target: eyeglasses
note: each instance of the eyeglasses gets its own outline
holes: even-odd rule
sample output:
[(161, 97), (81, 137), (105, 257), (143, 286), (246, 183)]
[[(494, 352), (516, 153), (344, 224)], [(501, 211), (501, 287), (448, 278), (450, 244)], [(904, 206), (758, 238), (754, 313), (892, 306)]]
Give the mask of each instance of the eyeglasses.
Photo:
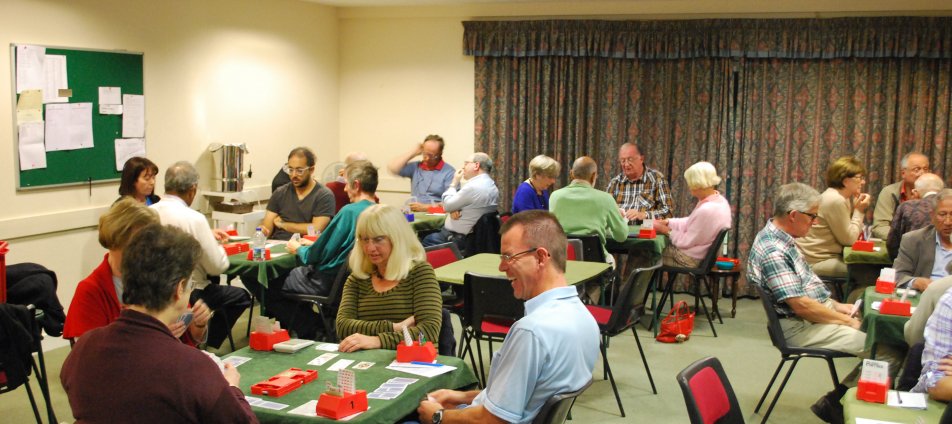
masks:
[(423, 152), (422, 157), (425, 159), (437, 159), (441, 158), (441, 154), (431, 154)]
[(389, 241), (389, 237), (384, 235), (379, 236), (371, 237), (359, 237), (360, 242), (364, 244), (372, 243), (376, 246), (382, 246), (385, 242)]
[(500, 260), (509, 264), (511, 264), (519, 257), (529, 253), (534, 253), (540, 248), (535, 247), (527, 250), (510, 255), (504, 254), (500, 255)]
[(302, 175), (309, 171), (313, 169), (313, 167), (299, 168), (290, 168), (286, 163), (283, 168), (284, 172), (290, 175)]
[(862, 175), (856, 175), (847, 178), (851, 178), (854, 179), (858, 181), (865, 181), (865, 177)]
[(930, 167), (915, 167), (911, 168), (905, 168), (904, 170), (913, 172), (914, 173), (925, 173), (930, 172)]
[(623, 158), (618, 161), (622, 164), (632, 164), (636, 162), (636, 158)]
[(814, 221), (816, 221), (818, 219), (818, 215), (816, 214), (806, 212), (802, 211), (796, 210), (796, 212), (807, 216), (811, 218), (811, 222)]
[(937, 221), (945, 221), (950, 218), (952, 218), (952, 213), (946, 212), (942, 211), (944, 212), (937, 212), (935, 215)]

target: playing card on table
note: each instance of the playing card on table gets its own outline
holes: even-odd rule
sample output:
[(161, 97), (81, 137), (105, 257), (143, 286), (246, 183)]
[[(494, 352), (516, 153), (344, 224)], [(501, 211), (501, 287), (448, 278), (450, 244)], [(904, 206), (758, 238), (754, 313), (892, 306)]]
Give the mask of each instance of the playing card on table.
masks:
[(374, 392), (367, 395), (368, 398), (372, 399), (391, 400), (397, 397), (397, 396), (399, 394)]
[(344, 359), (340, 359), (330, 367), (329, 366), (328, 371), (339, 371), (345, 368), (354, 362), (354, 360)]
[(340, 349), (338, 344), (328, 343), (321, 343), (316, 346), (315, 349), (318, 350), (326, 351), (331, 352), (336, 352)]
[(352, 367), (353, 369), (360, 370), (364, 370), (368, 369), (374, 365), (376, 363), (372, 362), (360, 362)]
[(307, 363), (310, 365), (319, 366), (323, 365), (338, 355), (334, 353), (325, 353)]
[(250, 361), (252, 358), (237, 356), (232, 356), (222, 359), (223, 364), (232, 364), (232, 366), (237, 367), (246, 362)]

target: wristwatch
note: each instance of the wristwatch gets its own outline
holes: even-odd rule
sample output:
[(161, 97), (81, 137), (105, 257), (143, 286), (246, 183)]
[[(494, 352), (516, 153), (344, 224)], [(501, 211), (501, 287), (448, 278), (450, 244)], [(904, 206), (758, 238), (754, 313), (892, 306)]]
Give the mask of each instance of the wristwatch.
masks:
[(433, 424), (441, 424), (442, 422), (444, 409), (440, 409), (436, 411), (435, 411), (433, 415), (431, 420)]

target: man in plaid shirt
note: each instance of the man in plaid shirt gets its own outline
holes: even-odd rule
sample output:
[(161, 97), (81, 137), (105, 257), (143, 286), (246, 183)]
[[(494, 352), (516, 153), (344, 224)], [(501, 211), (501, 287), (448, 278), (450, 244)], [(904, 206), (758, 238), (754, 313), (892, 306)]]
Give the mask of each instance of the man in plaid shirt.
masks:
[[(860, 331), (860, 321), (850, 315), (852, 305), (843, 304), (831, 299), (829, 291), (797, 249), (793, 239), (806, 235), (817, 218), (820, 196), (815, 189), (800, 183), (790, 183), (780, 187), (775, 200), (773, 217), (757, 235), (751, 247), (748, 260), (747, 277), (749, 281), (760, 286), (772, 300), (787, 342), (794, 346), (824, 348), (853, 354), (862, 357), (868, 356), (864, 350), (866, 334)], [(845, 384), (855, 385), (858, 369), (849, 374), (837, 388), (821, 398), (810, 410), (826, 422), (842, 422), (842, 413), (839, 399), (847, 389)], [(899, 361), (895, 360), (896, 355), (883, 345), (878, 352), (879, 359), (889, 361), (891, 369), (898, 370)]]
[(929, 318), (924, 332), (925, 346), (922, 355), (922, 369), (918, 384), (910, 391), (928, 393), (932, 399), (947, 402), (952, 400), (952, 292), (947, 291), (940, 299), (935, 310)]
[(619, 150), (619, 161), (623, 172), (611, 179), (606, 190), (613, 197), (628, 221), (641, 220), (645, 219), (649, 213), (656, 219), (670, 218), (672, 214), (669, 190), (663, 175), (657, 170), (647, 167), (644, 163), (644, 158), (639, 147), (632, 143), (624, 143)]

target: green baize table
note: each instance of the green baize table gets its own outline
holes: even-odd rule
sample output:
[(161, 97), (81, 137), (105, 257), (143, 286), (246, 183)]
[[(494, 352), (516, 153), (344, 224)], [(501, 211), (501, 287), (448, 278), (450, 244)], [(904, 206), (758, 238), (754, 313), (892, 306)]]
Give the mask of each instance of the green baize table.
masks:
[(239, 276), (249, 274), (257, 274), (257, 281), (261, 287), (261, 292), (256, 294), (260, 304), (263, 314), (265, 302), (264, 300), (265, 292), (269, 285), (269, 280), (285, 276), (294, 268), (299, 265), (296, 255), (288, 253), (286, 247), (286, 243), (277, 241), (269, 241), (268, 244), (274, 244), (271, 248), (272, 259), (265, 261), (257, 262), (247, 259), (248, 252), (242, 252), (228, 256), (229, 266), (225, 273), (230, 276)]
[(654, 239), (647, 239), (639, 238), (640, 225), (629, 225), (629, 233), (627, 239), (621, 243), (610, 239), (606, 239), (606, 249), (611, 253), (624, 254), (628, 254), (639, 251), (645, 251), (660, 256), (665, 248), (669, 243), (669, 238), (665, 235), (658, 233)]
[[(870, 352), (870, 357), (875, 359), (876, 347), (881, 344), (901, 347), (905, 349), (907, 345), (904, 338), (904, 326), (910, 317), (894, 315), (884, 315), (872, 309), (872, 304), (889, 297), (897, 298), (901, 296), (876, 293), (874, 285), (866, 288), (863, 297), (863, 317), (861, 328), (866, 334), (866, 340), (865, 349)], [(907, 298), (913, 307), (917, 306), (921, 293), (916, 296)]]
[(415, 232), (419, 233), (425, 231), (437, 231), (442, 229), (446, 218), (446, 214), (430, 214), (422, 212), (416, 212), (414, 215), (414, 221), (410, 223), (411, 226)]
[[(876, 275), (880, 269), (887, 267), (891, 267), (893, 263), (889, 256), (887, 249), (884, 241), (875, 241), (874, 246), (880, 249), (871, 252), (863, 251), (855, 251), (849, 246), (843, 248), (843, 260), (847, 267), (847, 283), (845, 289), (844, 298), (848, 297), (855, 287), (867, 286), (876, 282), (874, 281), (857, 281), (854, 285), (853, 281), (856, 275)], [(858, 272), (860, 269), (869, 271), (862, 273)]]
[[(291, 354), (275, 352), (256, 351), (246, 347), (226, 356), (248, 357), (252, 359), (238, 367), (241, 377), (240, 388), (246, 396), (288, 405), (279, 411), (252, 406), (252, 410), (262, 423), (337, 422), (331, 419), (320, 417), (310, 417), (287, 413), (293, 409), (318, 398), (326, 389), (325, 381), (330, 381), (336, 385), (338, 372), (326, 370), (342, 358), (355, 361), (346, 368), (354, 371), (357, 389), (371, 393), (390, 378), (399, 377), (419, 379), (407, 387), (404, 392), (392, 400), (368, 399), (369, 409), (349, 421), (356, 423), (393, 423), (413, 412), (427, 393), (441, 388), (458, 389), (468, 388), (476, 384), (475, 375), (462, 359), (440, 355), (436, 362), (457, 367), (454, 371), (430, 378), (388, 369), (385, 368), (395, 359), (396, 351), (380, 349), (349, 353), (333, 352), (339, 355), (320, 366), (308, 365), (308, 362), (328, 352), (315, 349), (318, 343)], [(250, 387), (292, 367), (319, 370), (317, 379), (281, 397), (274, 397), (252, 394)], [(371, 368), (364, 370), (354, 370), (352, 366), (364, 361), (375, 362)]]
[(922, 424), (938, 424), (946, 406), (944, 403), (927, 399), (927, 409), (923, 410), (888, 406), (884, 404), (866, 402), (856, 398), (856, 387), (848, 390), (841, 400), (843, 406), (844, 422), (848, 424), (854, 424), (857, 418), (873, 419), (882, 421), (909, 424), (916, 424), (918, 419), (922, 419)]

